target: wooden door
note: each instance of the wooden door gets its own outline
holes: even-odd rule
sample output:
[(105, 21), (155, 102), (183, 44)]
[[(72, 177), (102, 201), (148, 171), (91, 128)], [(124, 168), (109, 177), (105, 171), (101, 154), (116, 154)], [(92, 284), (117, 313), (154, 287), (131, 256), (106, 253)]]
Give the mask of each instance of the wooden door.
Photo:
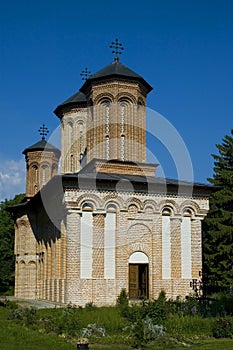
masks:
[(137, 299), (138, 298), (139, 286), (139, 266), (136, 264), (129, 264), (129, 298), (133, 299)]

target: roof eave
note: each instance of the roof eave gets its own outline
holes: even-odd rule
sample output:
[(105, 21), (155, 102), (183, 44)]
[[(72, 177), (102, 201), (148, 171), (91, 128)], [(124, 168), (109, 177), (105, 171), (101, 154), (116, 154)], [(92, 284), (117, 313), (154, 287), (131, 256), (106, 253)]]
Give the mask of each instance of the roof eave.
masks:
[(63, 105), (59, 105), (53, 112), (59, 119), (62, 119), (63, 115), (63, 113), (68, 111), (74, 108), (83, 108), (87, 107), (87, 103), (83, 102), (71, 102)]
[(87, 79), (80, 89), (80, 91), (86, 94), (90, 85), (94, 82), (96, 82), (100, 81), (100, 82), (113, 79), (119, 80), (134, 81), (139, 82), (146, 88), (147, 92), (147, 94), (154, 89), (151, 87), (149, 83), (148, 83), (141, 77), (132, 77), (123, 75), (115, 74), (110, 74), (112, 75), (108, 75), (101, 77), (96, 77)]

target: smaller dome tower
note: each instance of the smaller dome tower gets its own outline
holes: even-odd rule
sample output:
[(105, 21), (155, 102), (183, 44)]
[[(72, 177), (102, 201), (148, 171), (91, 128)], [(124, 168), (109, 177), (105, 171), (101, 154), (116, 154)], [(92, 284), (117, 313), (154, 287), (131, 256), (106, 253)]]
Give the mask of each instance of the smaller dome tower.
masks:
[(46, 126), (43, 124), (38, 131), (42, 137), (40, 141), (27, 148), (22, 152), (25, 156), (27, 173), (26, 171), (26, 197), (29, 198), (33, 197), (50, 179), (58, 173), (58, 165), (61, 152), (55, 147), (51, 144), (46, 141), (45, 137), (49, 132)]

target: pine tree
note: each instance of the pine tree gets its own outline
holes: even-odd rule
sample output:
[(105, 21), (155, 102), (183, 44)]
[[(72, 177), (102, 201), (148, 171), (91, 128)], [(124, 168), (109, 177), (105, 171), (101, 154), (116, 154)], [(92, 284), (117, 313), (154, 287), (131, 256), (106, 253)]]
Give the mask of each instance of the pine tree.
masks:
[(214, 159), (214, 173), (213, 178), (208, 179), (213, 185), (218, 186), (217, 191), (213, 193), (210, 202), (210, 210), (207, 217), (204, 221), (203, 226), (203, 263), (204, 261), (203, 269), (205, 273), (207, 286), (207, 292), (209, 292), (233, 287), (233, 128), (230, 136), (224, 136), (222, 144), (216, 145), (219, 153), (218, 155), (212, 155)]
[(11, 200), (6, 200), (0, 203), (0, 293), (3, 293), (9, 290), (14, 284), (14, 226), (14, 222), (10, 214), (6, 209), (10, 206), (20, 203), (24, 197), (23, 193), (15, 196), (15, 198)]

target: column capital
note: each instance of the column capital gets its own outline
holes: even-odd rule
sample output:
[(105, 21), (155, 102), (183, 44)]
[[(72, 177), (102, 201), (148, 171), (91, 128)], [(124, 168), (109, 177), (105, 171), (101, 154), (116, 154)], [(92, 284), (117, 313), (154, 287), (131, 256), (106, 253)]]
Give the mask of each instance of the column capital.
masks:
[(191, 217), (191, 221), (200, 221), (204, 220), (205, 216), (206, 215), (199, 215)]
[(170, 216), (170, 220), (172, 221), (176, 221), (174, 220), (181, 222), (182, 222), (182, 217), (180, 216)]

